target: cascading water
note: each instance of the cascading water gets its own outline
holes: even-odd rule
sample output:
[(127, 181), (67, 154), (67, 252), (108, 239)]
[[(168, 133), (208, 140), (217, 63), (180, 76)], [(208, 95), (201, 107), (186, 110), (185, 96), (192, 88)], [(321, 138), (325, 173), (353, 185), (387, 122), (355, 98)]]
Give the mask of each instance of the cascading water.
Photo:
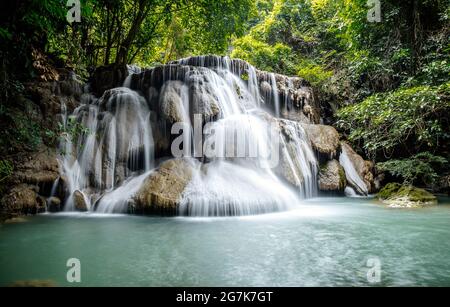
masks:
[[(260, 77), (254, 67), (242, 61), (221, 57), (208, 56), (187, 58), (142, 72), (135, 69), (126, 80), (123, 87), (108, 91), (98, 100), (86, 94), (82, 105), (65, 121), (66, 130), (75, 130), (60, 144), (66, 154), (61, 158), (63, 173), (67, 179), (70, 197), (66, 201), (66, 210), (75, 210), (81, 193), (89, 210), (101, 212), (126, 212), (133, 197), (145, 179), (158, 165), (153, 158), (170, 157), (169, 149), (174, 137), (170, 132), (172, 124), (182, 122), (189, 133), (183, 134), (183, 157), (197, 161), (191, 179), (181, 197), (178, 212), (183, 215), (204, 216), (247, 215), (286, 210), (302, 198), (315, 196), (316, 192), (317, 161), (300, 123), (274, 118), (280, 116), (280, 100), (275, 75), (271, 74), (267, 81), (271, 87), (270, 99), (260, 93)], [(205, 129), (204, 142), (199, 145), (196, 136), (196, 128)], [(285, 83), (285, 97), (293, 90), (291, 81)], [(213, 155), (207, 155), (207, 144), (212, 144)], [(78, 125), (84, 128), (77, 132)], [(266, 112), (272, 110), (272, 115)]]
[[(343, 167), (345, 171), (346, 177), (349, 183), (356, 189), (357, 189), (360, 194), (364, 195), (368, 195), (368, 189), (365, 183), (356, 170), (348, 155), (346, 147), (342, 145), (342, 152), (339, 158), (340, 163)], [(355, 192), (352, 188), (348, 188), (350, 189), (346, 189), (346, 194), (350, 196), (354, 196)]]
[(99, 99), (94, 99), (90, 96), (84, 96), (84, 103), (66, 120), (64, 129), (68, 132), (61, 145), (64, 155), (62, 159), (62, 168), (67, 180), (70, 195), (66, 203), (65, 209), (71, 211), (75, 209), (76, 203), (74, 196), (76, 191), (82, 194), (86, 203), (87, 209), (94, 210), (94, 204), (99, 200), (99, 209), (103, 208), (100, 201), (129, 178), (151, 169), (153, 160), (153, 145), (152, 130), (150, 124), (150, 112), (144, 98), (128, 88), (118, 88), (109, 92)]

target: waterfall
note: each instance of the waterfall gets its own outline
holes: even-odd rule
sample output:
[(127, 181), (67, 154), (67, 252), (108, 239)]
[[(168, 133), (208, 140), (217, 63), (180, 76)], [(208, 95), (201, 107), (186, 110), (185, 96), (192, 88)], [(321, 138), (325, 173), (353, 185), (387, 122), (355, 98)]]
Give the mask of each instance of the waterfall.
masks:
[[(339, 158), (339, 162), (343, 167), (345, 171), (346, 177), (348, 182), (363, 195), (368, 195), (368, 189), (365, 183), (356, 170), (353, 164), (348, 155), (347, 150), (344, 145), (343, 147), (342, 145), (342, 152)], [(355, 192), (354, 190), (350, 192), (350, 190), (347, 190), (348, 193)]]
[(271, 73), (270, 75), (271, 79), (271, 83), (273, 96), (275, 112), (275, 116), (278, 117), (280, 117), (280, 106), (278, 90), (276, 81), (275, 74)]
[(84, 196), (88, 209), (94, 210), (94, 204), (99, 200), (119, 186), (128, 178), (150, 170), (153, 165), (153, 145), (152, 130), (150, 124), (150, 113), (145, 99), (135, 92), (127, 88), (117, 88), (105, 93), (100, 99), (94, 99), (90, 96), (84, 97), (84, 103), (74, 111), (64, 124), (65, 135), (61, 145), (63, 150), (62, 165), (63, 171), (67, 179), (70, 196), (67, 201), (65, 209), (71, 211), (75, 209), (73, 195), (75, 191), (81, 192)]
[[(158, 158), (170, 158), (170, 145), (175, 137), (171, 132), (172, 124), (181, 122), (188, 133), (183, 134), (183, 157), (198, 161), (181, 199), (178, 211), (181, 215), (204, 216), (249, 215), (285, 210), (298, 203), (300, 199), (314, 196), (317, 192), (317, 161), (304, 131), (298, 123), (280, 119), (280, 106), (277, 82), (273, 73), (269, 76), (274, 118), (264, 107), (266, 97), (261, 95), (261, 73), (244, 61), (231, 60), (227, 57), (206, 56), (187, 58), (143, 71), (129, 67), (130, 73), (122, 87), (107, 91), (99, 99), (85, 93), (82, 105), (64, 120), (64, 129), (68, 132), (60, 145), (65, 154), (61, 157), (62, 171), (67, 179), (69, 195), (65, 206), (66, 210), (77, 210), (74, 194), (82, 193), (88, 210), (107, 213), (128, 211), (134, 195), (147, 177), (158, 165)], [(196, 128), (202, 130), (203, 142), (198, 145)], [(285, 91), (294, 91), (292, 82), (286, 82)], [(215, 144), (208, 149), (207, 144)]]

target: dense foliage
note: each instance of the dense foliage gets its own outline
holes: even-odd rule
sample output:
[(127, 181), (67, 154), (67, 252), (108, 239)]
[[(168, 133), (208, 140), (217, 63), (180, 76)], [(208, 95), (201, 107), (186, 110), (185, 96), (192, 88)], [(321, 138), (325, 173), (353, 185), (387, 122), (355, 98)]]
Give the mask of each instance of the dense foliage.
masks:
[(36, 77), (36, 58), (43, 54), (49, 59), (51, 66), (74, 69), (81, 77), (87, 78), (93, 69), (101, 65), (120, 65), (132, 63), (145, 66), (163, 63), (186, 56), (213, 53), (244, 59), (261, 69), (303, 77), (313, 85), (322, 105), (326, 124), (338, 124), (341, 133), (349, 139), (360, 153), (381, 163), (379, 167), (401, 180), (414, 181), (428, 173), (431, 177), (422, 181), (432, 182), (438, 166), (441, 173), (448, 172), (449, 143), (450, 5), (448, 0), (380, 0), (380, 23), (367, 17), (378, 1), (356, 0), (145, 0), (81, 0), (81, 23), (68, 23), (66, 16), (68, 9), (66, 0), (12, 0), (1, 2), (0, 37), (1, 42), (0, 107), (1, 127), (5, 135), (0, 144), (1, 149), (8, 148), (13, 153), (15, 146), (33, 150), (49, 132), (40, 127), (26, 101), (15, 99), (24, 92), (24, 83)]
[(450, 22), (450, 2), (443, 0), (409, 1), (381, 0), (381, 22), (371, 22), (367, 16), (376, 1), (356, 0), (286, 0), (266, 1), (262, 0), (257, 3), (260, 14), (246, 36), (234, 40), (232, 56), (243, 58), (262, 68), (300, 76), (309, 81), (315, 87), (325, 111), (341, 109), (331, 114), (324, 112), (329, 123), (337, 123), (342, 132), (363, 154), (381, 163), (377, 165), (398, 179), (411, 183), (430, 183), (436, 179), (436, 172), (444, 173), (449, 171), (448, 161), (441, 157), (449, 157), (450, 125), (448, 115), (450, 111), (449, 91), (450, 71)]
[(379, 153), (388, 157), (401, 155), (395, 150), (400, 150), (407, 154), (412, 154), (422, 150), (428, 150), (433, 151), (446, 149), (450, 139), (450, 120), (448, 116), (450, 112), (450, 82), (437, 87), (427, 86), (420, 86), (400, 89), (392, 92), (372, 95), (360, 103), (342, 108), (337, 114), (340, 119), (339, 125), (349, 132), (348, 138), (352, 141), (357, 142), (361, 141), (362, 146), (368, 154), (375, 158)]
[[(86, 80), (97, 66), (113, 64), (120, 65), (134, 63), (144, 66), (165, 62), (193, 54), (211, 53), (226, 54), (232, 36), (243, 34), (248, 18), (253, 13), (254, 3), (249, 0), (129, 0), (81, 0), (81, 22), (68, 22), (67, 15), (70, 8), (67, 0), (11, 0), (0, 2), (0, 58), (0, 126), (4, 135), (0, 140), (0, 153), (12, 153), (22, 149), (35, 150), (48, 135), (51, 140), (55, 134), (42, 126), (39, 117), (34, 110), (30, 109), (26, 99), (18, 99), (25, 94), (25, 83), (39, 77), (40, 81), (54, 80), (57, 76), (57, 69), (70, 69)], [(44, 70), (48, 75), (42, 76)]]

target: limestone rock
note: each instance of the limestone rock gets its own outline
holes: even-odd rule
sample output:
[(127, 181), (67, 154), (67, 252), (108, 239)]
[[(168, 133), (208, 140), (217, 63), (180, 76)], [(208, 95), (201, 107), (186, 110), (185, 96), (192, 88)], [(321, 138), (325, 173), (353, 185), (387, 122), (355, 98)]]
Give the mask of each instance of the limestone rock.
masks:
[(13, 182), (17, 183), (38, 184), (47, 184), (51, 185), (59, 176), (59, 167), (55, 151), (47, 148), (42, 148), (41, 150), (27, 158), (28, 159), (22, 162), (23, 163), (18, 164), (16, 172), (14, 173), (14, 177)]
[(377, 195), (380, 200), (387, 205), (392, 208), (419, 208), (437, 204), (437, 197), (423, 189), (419, 188), (409, 185), (403, 185), (396, 183), (388, 183)]
[(91, 89), (98, 97), (102, 96), (105, 91), (122, 85), (129, 73), (126, 65), (121, 65), (111, 64), (111, 65), (99, 67), (95, 70), (91, 79)]
[(77, 190), (77, 191), (74, 192), (73, 195), (74, 206), (77, 211), (83, 211), (81, 212), (88, 211), (88, 207), (84, 196), (83, 193)]
[(156, 212), (161, 213), (167, 213), (171, 214), (175, 213), (180, 203), (184, 191), (192, 176), (193, 166), (190, 160), (183, 159), (171, 159), (161, 164), (161, 166), (147, 177), (139, 190), (134, 197), (135, 203), (135, 210), (139, 212), (148, 213)]
[(24, 184), (20, 184), (12, 188), (7, 195), (2, 198), (3, 210), (9, 213), (16, 214), (34, 214), (45, 211), (45, 201), (44, 203), (37, 193), (39, 189), (36, 186)]
[(320, 153), (325, 155), (332, 156), (336, 155), (337, 151), (339, 147), (339, 134), (333, 126), (320, 125), (302, 124), (302, 126), (305, 130), (307, 135), (311, 142), (312, 147)]
[(178, 122), (184, 122), (185, 112), (181, 96), (183, 91), (187, 91), (187, 87), (180, 81), (167, 81), (164, 85), (161, 91), (160, 104), (162, 113), (167, 119), (171, 124)]
[(337, 160), (333, 159), (334, 160), (329, 161), (321, 167), (319, 175), (319, 189), (323, 191), (344, 191), (345, 187), (346, 187), (347, 183), (344, 170)]
[(61, 210), (61, 201), (59, 198), (55, 197), (51, 197), (47, 199), (47, 210), (50, 212), (57, 212)]

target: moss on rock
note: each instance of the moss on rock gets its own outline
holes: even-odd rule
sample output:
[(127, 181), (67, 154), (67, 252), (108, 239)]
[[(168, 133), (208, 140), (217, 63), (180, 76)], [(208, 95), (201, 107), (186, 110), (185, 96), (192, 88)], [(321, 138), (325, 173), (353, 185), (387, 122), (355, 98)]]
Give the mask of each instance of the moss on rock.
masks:
[(378, 198), (391, 207), (398, 208), (415, 208), (438, 204), (437, 203), (437, 199), (434, 195), (423, 189), (419, 188), (409, 185), (403, 185), (396, 183), (389, 183), (377, 194)]

